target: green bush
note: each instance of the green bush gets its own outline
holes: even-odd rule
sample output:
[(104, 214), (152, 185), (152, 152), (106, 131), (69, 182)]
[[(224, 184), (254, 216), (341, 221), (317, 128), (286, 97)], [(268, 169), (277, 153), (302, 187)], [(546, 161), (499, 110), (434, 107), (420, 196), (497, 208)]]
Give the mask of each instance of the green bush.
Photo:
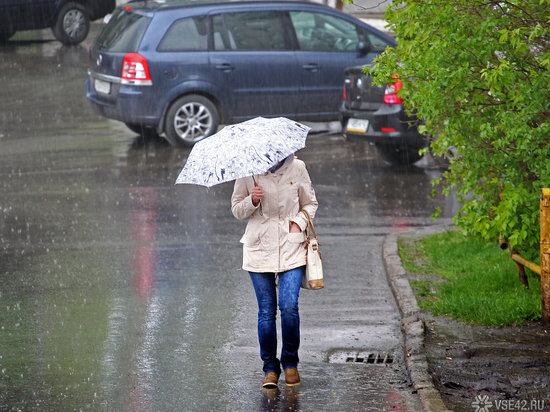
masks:
[(539, 198), (541, 188), (550, 187), (550, 0), (395, 0), (384, 15), (399, 41), (398, 47), (388, 49), (378, 60), (375, 71), (378, 84), (387, 82), (397, 73), (404, 84), (400, 92), (408, 107), (416, 112), (424, 124), (421, 128), (431, 136), (437, 136), (431, 147), (436, 154), (445, 155), (450, 147), (455, 147), (458, 155), (451, 159), (450, 168), (443, 174), (444, 194), (456, 190), (463, 204), (454, 221), (464, 232), (495, 240), (501, 232), (511, 244), (524, 252), (535, 249), (539, 241)]

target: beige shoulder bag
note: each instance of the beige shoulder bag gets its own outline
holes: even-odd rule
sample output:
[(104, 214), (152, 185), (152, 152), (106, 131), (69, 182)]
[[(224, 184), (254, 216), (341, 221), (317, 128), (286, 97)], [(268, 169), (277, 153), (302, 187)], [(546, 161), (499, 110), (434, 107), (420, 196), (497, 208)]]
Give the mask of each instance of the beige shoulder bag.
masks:
[(324, 283), (321, 253), (319, 249), (319, 243), (317, 238), (312, 220), (309, 214), (306, 210), (302, 210), (308, 221), (308, 225), (306, 229), (307, 257), (306, 270), (302, 282), (301, 287), (305, 289), (310, 289), (315, 290), (324, 288)]

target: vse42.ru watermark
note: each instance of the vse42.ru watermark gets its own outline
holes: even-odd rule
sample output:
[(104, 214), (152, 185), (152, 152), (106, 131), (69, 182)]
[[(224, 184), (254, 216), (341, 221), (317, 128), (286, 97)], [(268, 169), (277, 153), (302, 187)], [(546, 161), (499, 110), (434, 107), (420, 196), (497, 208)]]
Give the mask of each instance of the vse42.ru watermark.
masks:
[(476, 412), (510, 411), (522, 411), (541, 412), (545, 410), (545, 406), (550, 406), (550, 405), (545, 405), (545, 401), (533, 399), (529, 400), (515, 400), (511, 399), (505, 400), (497, 400), (491, 401), (488, 396), (478, 395), (472, 403), (472, 406)]

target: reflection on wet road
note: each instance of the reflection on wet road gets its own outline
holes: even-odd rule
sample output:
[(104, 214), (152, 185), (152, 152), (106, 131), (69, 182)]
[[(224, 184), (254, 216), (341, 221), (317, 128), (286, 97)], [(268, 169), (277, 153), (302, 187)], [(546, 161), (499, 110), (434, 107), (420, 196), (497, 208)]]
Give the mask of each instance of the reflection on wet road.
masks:
[[(438, 205), (448, 219), (457, 207), (453, 199), (429, 198), (432, 178), (441, 173), (426, 161), (416, 167), (399, 170), (379, 160), (372, 146), (344, 141), (340, 135), (319, 134), (308, 137), (308, 147), (297, 154), (308, 166), (320, 204), (316, 224), (323, 251), (327, 288), (320, 292), (303, 291), (300, 302), (302, 316), (301, 387), (262, 391), (255, 318), (257, 309), (248, 275), (241, 269), (241, 237), (245, 222), (237, 222), (229, 212), (232, 183), (206, 188), (173, 184), (190, 150), (143, 144), (122, 125), (93, 115), (86, 106), (83, 83), (86, 75), (86, 45), (68, 50), (53, 42), (15, 41), (0, 49), (0, 256), (0, 410), (53, 411), (342, 411), (421, 410), (405, 372), (399, 314), (385, 278), (380, 251), (384, 235), (400, 228), (433, 224), (430, 216)], [(393, 353), (394, 363), (379, 365), (328, 363), (328, 356), (335, 351), (351, 349)]]

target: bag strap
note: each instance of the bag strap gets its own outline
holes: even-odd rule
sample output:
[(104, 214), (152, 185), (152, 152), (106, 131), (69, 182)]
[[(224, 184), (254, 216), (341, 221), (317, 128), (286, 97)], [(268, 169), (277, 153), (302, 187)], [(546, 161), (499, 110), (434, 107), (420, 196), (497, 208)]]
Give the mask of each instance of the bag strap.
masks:
[(302, 209), (301, 212), (303, 212), (306, 217), (307, 221), (308, 221), (308, 225), (306, 229), (306, 236), (309, 240), (311, 237), (310, 229), (313, 234), (313, 238), (317, 239), (317, 238), (314, 227), (313, 222), (308, 212), (304, 209)]

